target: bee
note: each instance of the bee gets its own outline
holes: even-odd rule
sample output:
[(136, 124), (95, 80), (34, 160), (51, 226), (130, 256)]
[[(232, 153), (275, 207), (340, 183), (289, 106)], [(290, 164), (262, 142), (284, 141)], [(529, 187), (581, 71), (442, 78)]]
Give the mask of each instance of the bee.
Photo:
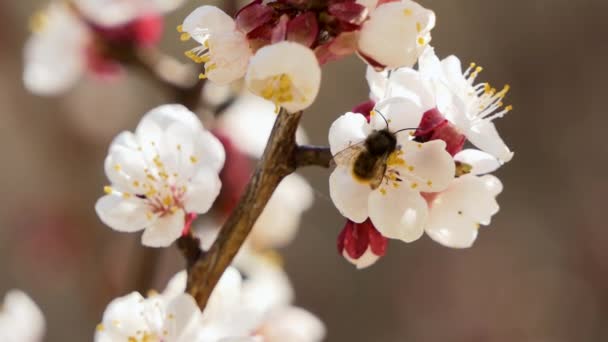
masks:
[(355, 144), (351, 145), (333, 156), (333, 162), (337, 165), (348, 167), (351, 171), (353, 176), (360, 182), (369, 184), (370, 188), (373, 190), (377, 189), (382, 183), (387, 169), (387, 161), (390, 155), (399, 148), (396, 134), (406, 130), (416, 130), (411, 128), (404, 129), (394, 132), (390, 132), (388, 122), (382, 114), (376, 111), (386, 121), (386, 127), (380, 130), (376, 130), (369, 134), (365, 140)]

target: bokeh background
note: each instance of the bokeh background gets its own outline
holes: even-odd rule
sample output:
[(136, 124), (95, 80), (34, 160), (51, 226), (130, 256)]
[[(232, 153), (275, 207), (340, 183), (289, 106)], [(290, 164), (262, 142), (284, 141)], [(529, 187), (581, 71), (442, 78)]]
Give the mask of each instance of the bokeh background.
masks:
[[(483, 79), (498, 85), (509, 82), (513, 87), (508, 99), (516, 109), (498, 122), (500, 132), (516, 154), (514, 160), (497, 172), (506, 189), (499, 197), (501, 209), (490, 227), (483, 228), (473, 249), (449, 250), (425, 237), (412, 244), (391, 241), (387, 256), (366, 271), (357, 271), (336, 253), (335, 240), (344, 222), (328, 199), (327, 170), (307, 169), (302, 172), (318, 191), (314, 207), (306, 214), (297, 240), (284, 252), (287, 268), (297, 292), (297, 303), (319, 315), (328, 326), (328, 341), (535, 341), (608, 341), (608, 229), (606, 218), (608, 143), (604, 138), (608, 121), (606, 110), (608, 67), (608, 2), (601, 0), (420, 0), (423, 5), (436, 11), (438, 24), (433, 34), (433, 44), (440, 55), (454, 54), (484, 66)], [(138, 257), (143, 255), (138, 236), (114, 232), (100, 223), (92, 209), (106, 182), (102, 166), (109, 142), (118, 131), (133, 128), (144, 111), (172, 99), (161, 88), (134, 72), (117, 82), (105, 83), (86, 78), (64, 97), (40, 98), (27, 93), (21, 81), (23, 45), (28, 36), (28, 16), (45, 5), (44, 1), (25, 0), (15, 1), (1, 0), (0, 5), (0, 265), (0, 294), (15, 286), (28, 292), (42, 308), (48, 320), (47, 341), (89, 341), (109, 299), (130, 292)], [(363, 63), (354, 57), (325, 66), (321, 93), (316, 104), (304, 116), (303, 123), (313, 143), (326, 145), (328, 125), (340, 114), (368, 96)], [(192, 8), (207, 2), (190, 0), (186, 6), (168, 17), (162, 48), (180, 59), (184, 48), (173, 29)], [(162, 288), (169, 276), (183, 265), (176, 250), (168, 248), (161, 256), (162, 270), (155, 279), (155, 287)]]

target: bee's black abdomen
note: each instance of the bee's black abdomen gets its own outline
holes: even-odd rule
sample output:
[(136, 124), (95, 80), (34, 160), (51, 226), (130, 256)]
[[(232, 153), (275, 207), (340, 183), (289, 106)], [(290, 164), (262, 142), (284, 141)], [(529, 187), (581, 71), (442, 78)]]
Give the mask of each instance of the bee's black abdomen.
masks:
[(353, 171), (354, 175), (361, 179), (367, 180), (373, 176), (374, 172), (374, 168), (378, 159), (378, 158), (367, 152), (362, 152), (357, 158), (353, 166)]
[(387, 130), (381, 130), (371, 133), (366, 140), (366, 147), (370, 154), (374, 156), (381, 156), (393, 152), (396, 148), (397, 141), (395, 135)]

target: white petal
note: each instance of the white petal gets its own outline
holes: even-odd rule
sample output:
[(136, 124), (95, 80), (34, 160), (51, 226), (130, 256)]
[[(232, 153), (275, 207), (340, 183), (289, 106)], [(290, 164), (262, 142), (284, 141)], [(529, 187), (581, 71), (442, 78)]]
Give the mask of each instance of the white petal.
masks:
[(210, 208), (219, 194), (221, 187), (221, 182), (217, 173), (210, 168), (205, 167), (199, 169), (189, 185), (184, 198), (185, 210), (191, 213), (206, 213)]
[(40, 309), (32, 299), (22, 291), (13, 289), (7, 292), (1, 305), (0, 316), (0, 340), (8, 342), (37, 342), (42, 341), (46, 325), (44, 316)]
[(145, 130), (148, 123), (152, 122), (156, 124), (161, 130), (165, 130), (174, 123), (177, 122), (181, 123), (194, 130), (202, 130), (203, 126), (201, 122), (195, 114), (184, 106), (179, 104), (169, 104), (165, 105), (162, 105), (155, 108), (146, 113), (142, 118), (136, 130), (138, 136), (140, 131)]
[(147, 214), (149, 209), (143, 202), (138, 199), (126, 199), (117, 195), (105, 195), (98, 200), (95, 206), (95, 210), (102, 221), (113, 229), (124, 232), (133, 232), (138, 231), (149, 225), (152, 221), (147, 218)]
[(165, 297), (171, 299), (176, 297), (186, 291), (187, 279), (187, 271), (183, 270), (175, 274), (169, 281), (162, 294)]
[(186, 293), (182, 293), (170, 301), (167, 306), (166, 313), (167, 317), (172, 317), (165, 320), (165, 330), (168, 334), (168, 339), (175, 341), (191, 341), (194, 336), (196, 328), (199, 328), (194, 326), (200, 324), (201, 312), (192, 296)]
[(514, 153), (510, 151), (504, 142), (500, 137), (493, 122), (483, 121), (482, 122), (473, 126), (467, 131), (465, 132), (466, 136), (475, 146), (484, 151), (497, 157), (501, 162), (505, 163), (511, 160)]
[(238, 271), (234, 267), (229, 267), (224, 272), (213, 291), (203, 314), (203, 321), (215, 321), (224, 319), (232, 313), (240, 305), (241, 301), (240, 293), (242, 284), (242, 278)]
[(149, 225), (144, 231), (142, 235), (142, 244), (149, 247), (167, 247), (180, 237), (185, 223), (185, 213), (181, 210), (179, 210), (174, 213), (165, 215), (165, 216), (157, 218), (156, 221)]
[(408, 187), (403, 186), (398, 188), (387, 188), (385, 195), (380, 191), (373, 191), (369, 197), (369, 216), (374, 225), (381, 234), (388, 238), (397, 239), (407, 242), (412, 242), (420, 238), (424, 231), (424, 224), (427, 218), (428, 213), (426, 201), (422, 198), (418, 192), (410, 190)]
[(315, 55), (311, 49), (294, 42), (283, 41), (279, 43), (266, 46), (258, 50), (251, 60), (246, 76), (247, 87), (254, 93), (267, 99), (284, 108), (289, 112), (295, 112), (305, 109), (313, 103), (318, 93), (321, 80), (321, 70)]
[(329, 142), (332, 155), (335, 155), (343, 151), (350, 146), (365, 141), (371, 130), (364, 116), (360, 114), (348, 112), (337, 119), (333, 122), (329, 130)]
[(379, 6), (371, 13), (369, 20), (365, 22), (360, 32), (359, 47), (360, 51), (381, 64), (390, 68), (407, 67), (413, 66), (421, 53), (430, 40), (430, 31), (434, 25), (434, 13), (409, 0), (386, 3)]
[(313, 203), (314, 195), (312, 188), (304, 178), (297, 174), (291, 174), (282, 181), (277, 188), (252, 229), (249, 239), (257, 248), (278, 248), (283, 247), (290, 243), (296, 236), (303, 213), (311, 207)]
[(415, 102), (419, 106), (421, 111), (424, 112), (436, 107), (435, 99), (430, 82), (417, 71), (410, 68), (401, 68), (391, 72), (390, 77), (388, 80), (386, 97), (402, 97), (407, 98)]
[(409, 137), (408, 133), (413, 132), (420, 124), (420, 122), (425, 111), (417, 104), (411, 100), (406, 98), (396, 97), (379, 102), (374, 109), (375, 114), (370, 116), (370, 124), (374, 129), (379, 130), (386, 128), (386, 121), (388, 121), (389, 130), (393, 132), (404, 129), (412, 129), (409, 131), (404, 131), (398, 134), (405, 137)]
[(477, 175), (486, 174), (494, 171), (499, 168), (500, 164), (497, 159), (493, 156), (489, 154), (479, 150), (473, 149), (466, 149), (454, 155), (454, 160), (467, 164), (472, 166), (471, 174)]
[(368, 218), (368, 197), (371, 191), (369, 185), (360, 183), (354, 179), (350, 170), (339, 165), (331, 174), (329, 180), (329, 184), (330, 196), (336, 207), (342, 215), (355, 222), (360, 223), (364, 221)]
[(208, 131), (203, 131), (195, 136), (194, 147), (194, 156), (198, 159), (200, 164), (210, 168), (218, 174), (224, 166), (226, 156), (224, 148), (220, 141)]
[[(235, 144), (239, 150), (255, 158), (260, 158), (265, 148), (276, 118), (275, 107), (273, 103), (253, 94), (249, 92), (245, 92), (220, 116), (218, 125), (221, 129), (221, 132), (229, 137), (231, 142)], [(300, 144), (308, 144), (308, 138), (304, 129), (300, 126), (296, 132), (296, 141)]]
[(448, 189), (436, 197), (431, 205), (430, 217), (426, 229), (427, 233), (436, 241), (446, 246), (454, 248), (469, 248), (476, 239), (479, 224), (488, 225), (492, 216), (498, 212), (499, 208), (495, 198), (502, 188), (500, 181), (496, 177), (489, 175), (479, 177), (472, 175), (466, 175), (455, 179)]
[(148, 326), (142, 314), (144, 310), (144, 299), (138, 292), (133, 292), (128, 295), (114, 299), (107, 307), (103, 315), (103, 319), (101, 324), (98, 328), (95, 337), (95, 342), (108, 342), (120, 340), (125, 340), (137, 331), (142, 331), (147, 330)]
[(110, 152), (104, 162), (104, 167), (106, 175), (112, 184), (112, 185), (116, 186), (122, 191), (132, 192), (131, 196), (139, 190), (133, 185), (135, 181), (142, 183), (146, 176), (144, 171), (148, 165), (139, 151), (128, 148), (121, 145), (116, 144), (111, 147)]
[(348, 253), (346, 249), (343, 250), (342, 254), (345, 259), (351, 263), (356, 266), (357, 269), (363, 269), (368, 267), (372, 265), (380, 258), (378, 255), (374, 254), (372, 250), (371, 251), (371, 246), (368, 246), (367, 250), (357, 259), (352, 258)]
[(388, 83), (388, 75), (387, 71), (376, 71), (372, 66), (367, 66), (366, 71), (366, 78), (368, 85), (370, 89), (370, 99), (376, 102), (380, 101), (386, 97), (386, 90)]
[(208, 34), (213, 34), (234, 31), (236, 27), (236, 25), (233, 19), (219, 8), (214, 6), (205, 5), (197, 8), (185, 18), (182, 27), (183, 31), (188, 33), (201, 44), (206, 40)]
[(262, 334), (264, 338), (264, 342), (320, 342), (325, 338), (326, 332), (324, 324), (315, 316), (309, 312), (303, 309), (295, 307), (288, 307), (278, 311), (268, 318), (268, 323), (262, 329)]
[(455, 171), (455, 164), (450, 154), (445, 151), (445, 142), (439, 140), (435, 140), (424, 143), (418, 143), (398, 137), (398, 141), (404, 154), (400, 157), (405, 161), (405, 166), (399, 166), (401, 173), (401, 178), (406, 179), (409, 183), (409, 187), (418, 191), (431, 192), (438, 192), (446, 189), (454, 177)]
[(215, 33), (209, 36), (205, 45), (209, 47), (209, 54), (210, 60), (205, 65), (205, 75), (211, 81), (221, 85), (225, 85), (230, 83), (245, 76), (252, 54), (246, 35), (238, 31), (230, 31), (223, 33)]

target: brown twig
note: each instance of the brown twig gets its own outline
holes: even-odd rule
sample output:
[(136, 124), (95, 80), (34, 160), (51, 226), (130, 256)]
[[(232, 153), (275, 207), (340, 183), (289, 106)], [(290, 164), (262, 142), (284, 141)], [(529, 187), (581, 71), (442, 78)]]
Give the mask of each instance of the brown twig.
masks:
[(296, 162), (297, 146), (295, 142), (295, 133), (301, 116), (301, 112), (290, 114), (282, 109), (277, 118), (264, 153), (245, 192), (238, 205), (222, 228), (217, 238), (209, 250), (189, 268), (187, 290), (196, 300), (200, 308), (204, 308), (212, 291), (225, 269), (229, 266), (276, 188), (283, 178), (293, 172), (297, 166)]

